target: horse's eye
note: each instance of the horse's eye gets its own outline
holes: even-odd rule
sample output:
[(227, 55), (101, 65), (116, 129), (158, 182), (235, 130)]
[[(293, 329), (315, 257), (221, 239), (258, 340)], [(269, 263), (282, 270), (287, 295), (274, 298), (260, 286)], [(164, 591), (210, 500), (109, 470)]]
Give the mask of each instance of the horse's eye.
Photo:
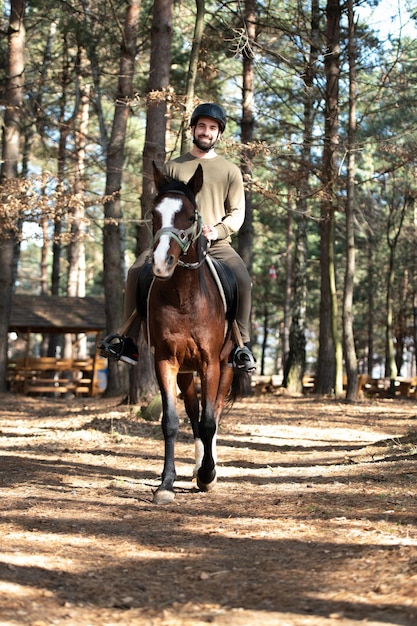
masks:
[(193, 215), (188, 218), (188, 219), (190, 223), (194, 223), (196, 218), (195, 219), (195, 215)]

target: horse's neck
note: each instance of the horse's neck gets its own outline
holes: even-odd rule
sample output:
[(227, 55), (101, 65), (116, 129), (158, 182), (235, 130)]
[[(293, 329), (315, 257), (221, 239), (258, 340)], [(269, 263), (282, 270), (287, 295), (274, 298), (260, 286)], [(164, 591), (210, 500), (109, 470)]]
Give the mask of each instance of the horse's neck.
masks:
[(175, 308), (183, 309), (184, 306), (192, 316), (193, 313), (193, 303), (205, 289), (202, 290), (202, 285), (206, 283), (205, 276), (206, 268), (204, 262), (203, 265), (193, 269), (190, 267), (178, 265), (174, 273), (169, 282), (170, 292), (173, 299), (172, 303)]

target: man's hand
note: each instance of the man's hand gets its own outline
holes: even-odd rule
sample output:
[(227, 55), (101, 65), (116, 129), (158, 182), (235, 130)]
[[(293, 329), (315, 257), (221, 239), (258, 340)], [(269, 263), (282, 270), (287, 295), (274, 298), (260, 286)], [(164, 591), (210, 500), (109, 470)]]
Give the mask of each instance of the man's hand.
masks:
[(204, 225), (202, 229), (202, 233), (206, 238), (207, 240), (212, 241), (216, 240), (218, 239), (218, 235), (217, 231), (215, 227), (210, 225)]

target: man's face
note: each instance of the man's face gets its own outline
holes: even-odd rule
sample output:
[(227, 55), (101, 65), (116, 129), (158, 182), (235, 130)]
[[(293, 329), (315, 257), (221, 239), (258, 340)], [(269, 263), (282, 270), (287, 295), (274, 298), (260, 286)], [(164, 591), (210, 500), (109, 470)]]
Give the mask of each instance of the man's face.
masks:
[(196, 124), (192, 129), (193, 140), (195, 145), (202, 151), (207, 152), (212, 149), (219, 138), (220, 138), (221, 134), (218, 122), (210, 118), (202, 117), (198, 119)]

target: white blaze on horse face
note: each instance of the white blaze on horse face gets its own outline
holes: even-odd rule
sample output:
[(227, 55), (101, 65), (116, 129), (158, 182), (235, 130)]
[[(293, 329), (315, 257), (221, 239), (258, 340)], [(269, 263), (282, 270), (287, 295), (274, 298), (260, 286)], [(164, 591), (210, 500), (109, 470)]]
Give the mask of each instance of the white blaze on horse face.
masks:
[[(170, 274), (170, 266), (167, 266), (170, 237), (169, 233), (165, 234), (162, 234), (153, 253), (153, 267), (155, 275), (163, 277)], [(175, 214), (181, 210), (182, 206), (182, 200), (177, 198), (164, 198), (155, 210), (160, 214), (162, 223), (162, 228), (173, 228), (174, 224)]]

